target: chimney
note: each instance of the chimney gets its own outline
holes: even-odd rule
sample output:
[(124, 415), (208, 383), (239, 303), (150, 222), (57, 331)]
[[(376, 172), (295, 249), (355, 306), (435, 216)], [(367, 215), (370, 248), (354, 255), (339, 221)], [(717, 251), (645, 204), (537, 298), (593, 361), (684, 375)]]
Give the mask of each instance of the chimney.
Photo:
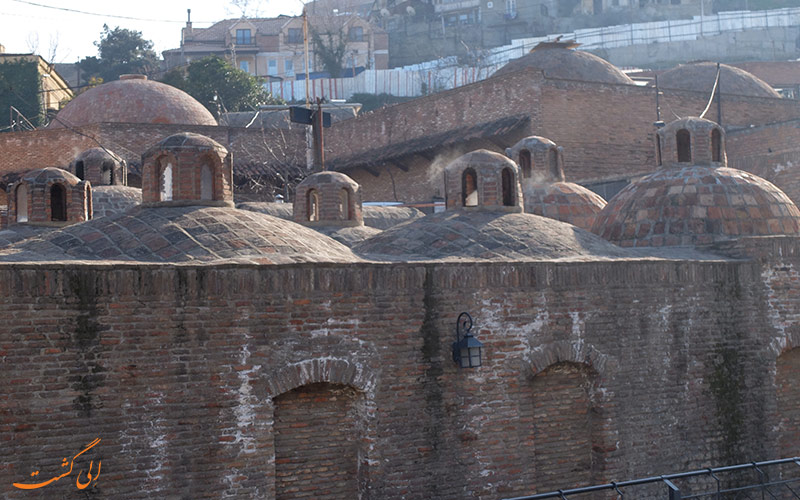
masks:
[(192, 40), (193, 36), (193, 32), (191, 20), (191, 9), (187, 9), (187, 22), (185, 26), (182, 31), (182, 40), (183, 42), (187, 41)]

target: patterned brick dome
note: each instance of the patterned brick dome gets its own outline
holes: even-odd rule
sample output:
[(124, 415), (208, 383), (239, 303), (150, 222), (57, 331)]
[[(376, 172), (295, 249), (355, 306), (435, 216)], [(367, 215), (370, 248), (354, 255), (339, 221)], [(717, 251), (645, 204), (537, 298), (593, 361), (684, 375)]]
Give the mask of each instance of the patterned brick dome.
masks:
[(633, 81), (615, 66), (599, 57), (589, 53), (565, 48), (538, 48), (519, 58), (512, 60), (495, 72), (493, 76), (498, 76), (528, 68), (536, 68), (543, 71), (546, 77), (552, 78), (620, 84), (634, 85)]
[[(658, 76), (659, 88), (698, 91), (710, 94), (714, 86), (717, 70), (717, 64), (712, 62), (704, 61), (680, 65)], [(720, 92), (747, 96), (780, 98), (779, 94), (768, 84), (754, 75), (741, 69), (720, 63)]]
[(565, 181), (563, 166), (563, 149), (550, 140), (542, 137), (531, 136), (523, 139), (510, 148), (505, 149), (507, 156), (517, 162), (522, 173), (522, 186), (525, 212), (567, 222), (583, 229), (590, 230), (598, 213), (605, 207), (606, 203), (602, 197), (582, 186)]
[(699, 245), (746, 236), (800, 235), (800, 211), (785, 193), (769, 182), (755, 175), (727, 167), (724, 152), (724, 131), (713, 122), (697, 118), (689, 118), (673, 122), (659, 132), (663, 164), (656, 172), (633, 182), (615, 196), (598, 216), (592, 231), (610, 241), (626, 247), (650, 247)]
[(73, 126), (81, 126), (103, 122), (126, 123), (153, 123), (199, 125), (217, 125), (216, 120), (206, 108), (188, 94), (172, 86), (149, 80), (143, 75), (122, 75), (119, 80), (109, 82), (88, 90), (70, 101), (57, 115), (48, 128), (62, 128), (66, 125)]

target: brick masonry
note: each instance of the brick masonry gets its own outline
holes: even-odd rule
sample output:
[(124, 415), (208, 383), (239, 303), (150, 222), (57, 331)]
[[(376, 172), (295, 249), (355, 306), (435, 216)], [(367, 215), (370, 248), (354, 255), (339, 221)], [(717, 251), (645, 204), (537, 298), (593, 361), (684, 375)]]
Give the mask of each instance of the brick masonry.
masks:
[[(32, 470), (51, 478), (65, 456), (73, 456), (98, 436), (103, 441), (80, 458), (79, 469), (102, 460), (102, 473), (90, 492), (105, 498), (263, 498), (360, 492), (363, 498), (504, 498), (565, 485), (556, 478), (575, 469), (568, 482), (608, 481), (744, 461), (774, 458), (785, 451), (779, 441), (800, 422), (800, 404), (787, 384), (800, 342), (800, 302), (793, 291), (799, 278), (800, 244), (793, 238), (761, 238), (718, 247), (720, 252), (751, 255), (752, 260), (368, 264), (246, 265), (0, 264), (0, 313), (15, 320), (0, 323), (0, 372), (6, 389), (0, 395), (0, 437), (6, 457), (0, 467), (0, 496), (20, 497), (12, 483), (29, 481)], [(476, 335), (485, 346), (482, 368), (459, 371), (449, 356), (455, 320), (462, 310), (474, 314)], [(83, 498), (72, 477), (25, 494), (26, 498)], [(301, 455), (309, 471), (284, 475)], [(339, 451), (314, 446), (323, 436)], [(319, 409), (320, 419), (302, 418)]]

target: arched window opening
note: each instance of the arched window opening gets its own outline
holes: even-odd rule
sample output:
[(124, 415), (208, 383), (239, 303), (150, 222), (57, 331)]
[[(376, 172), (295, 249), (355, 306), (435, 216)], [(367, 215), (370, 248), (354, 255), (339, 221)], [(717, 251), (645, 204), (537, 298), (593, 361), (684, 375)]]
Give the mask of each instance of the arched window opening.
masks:
[(67, 221), (67, 208), (66, 191), (63, 185), (57, 183), (52, 185), (50, 189), (51, 217), (51, 221)]
[(462, 205), (466, 207), (477, 206), (478, 204), (477, 176), (475, 171), (471, 168), (465, 170), (462, 176)]
[(656, 135), (656, 157), (657, 165), (660, 166), (662, 165), (662, 155), (660, 137), (657, 133)]
[(678, 162), (691, 162), (691, 152), (690, 135), (689, 131), (685, 129), (682, 129), (677, 132), (676, 136), (677, 148)]
[(339, 218), (342, 220), (349, 220), (352, 218), (352, 214), (350, 212), (350, 192), (345, 188), (341, 188), (339, 196)]
[(173, 168), (171, 163), (167, 162), (166, 166), (162, 169), (159, 182), (160, 201), (171, 201), (173, 198)]
[(718, 128), (714, 128), (711, 133), (712, 160), (712, 161), (717, 162), (721, 162), (722, 153), (721, 134)]
[(15, 191), (16, 207), (16, 220), (18, 223), (27, 222), (28, 220), (28, 196), (27, 187), (24, 185), (18, 185)]
[(551, 177), (553, 179), (559, 179), (558, 154), (556, 149), (552, 148), (548, 150), (548, 159)]
[(84, 161), (80, 160), (76, 162), (75, 167), (75, 174), (79, 179), (84, 180), (85, 180), (85, 172)]
[(532, 160), (530, 151), (526, 149), (522, 149), (519, 154), (519, 164), (524, 178), (530, 178), (532, 174)]
[(313, 222), (319, 221), (319, 198), (318, 193), (314, 190), (309, 190), (307, 197), (307, 211), (308, 221)]
[(93, 213), (92, 196), (91, 187), (87, 185), (86, 188), (86, 196), (85, 211), (85, 215), (84, 220), (91, 220), (93, 217)]
[(510, 168), (504, 168), (501, 175), (502, 187), (502, 197), (504, 206), (515, 206), (515, 199), (513, 185), (513, 180), (514, 176)]
[(201, 172), (201, 200), (213, 200), (213, 183), (212, 172), (211, 168), (207, 162), (202, 165)]
[(102, 163), (101, 174), (101, 185), (112, 185), (113, 183), (112, 179), (113, 173), (113, 162), (109, 161), (105, 161)]

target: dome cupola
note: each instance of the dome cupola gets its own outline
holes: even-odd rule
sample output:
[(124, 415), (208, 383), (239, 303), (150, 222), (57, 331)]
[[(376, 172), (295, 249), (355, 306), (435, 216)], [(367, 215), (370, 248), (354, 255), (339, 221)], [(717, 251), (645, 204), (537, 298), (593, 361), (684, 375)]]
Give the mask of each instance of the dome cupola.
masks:
[(88, 180), (94, 187), (105, 185), (127, 185), (127, 170), (125, 161), (112, 152), (99, 147), (86, 150), (79, 154), (69, 166), (69, 171), (82, 180)]
[(294, 221), (307, 226), (329, 226), (344, 227), (363, 226), (361, 191), (359, 184), (345, 174), (331, 171), (325, 171), (309, 175), (297, 186), (293, 210)]
[(519, 169), (515, 163), (501, 154), (481, 149), (466, 154), (458, 158), (445, 167), (445, 176), (446, 204), (447, 210), (481, 210), (511, 212), (523, 212), (523, 202), (519, 176)]
[(28, 172), (17, 182), (10, 185), (8, 190), (9, 196), (8, 217), (10, 224), (19, 223), (46, 226), (62, 226), (92, 219), (92, 209), (91, 188), (89, 183), (62, 169), (50, 167)]

